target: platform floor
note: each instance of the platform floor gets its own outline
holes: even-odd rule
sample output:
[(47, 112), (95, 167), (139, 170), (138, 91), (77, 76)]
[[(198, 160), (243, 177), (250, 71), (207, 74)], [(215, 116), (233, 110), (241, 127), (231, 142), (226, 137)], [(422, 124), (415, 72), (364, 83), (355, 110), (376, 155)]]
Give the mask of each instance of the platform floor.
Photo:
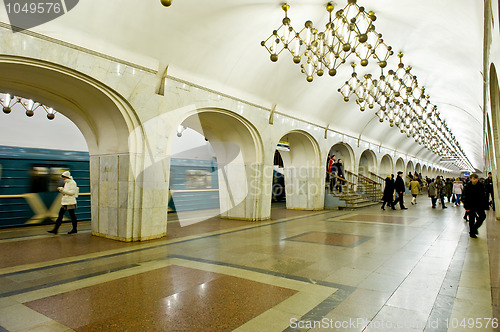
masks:
[[(462, 206), (433, 209), (423, 195), (415, 206), (408, 205), (409, 210), (383, 211), (377, 206), (351, 211), (290, 211), (277, 204), (273, 209), (272, 220), (265, 222), (246, 222), (225, 220), (215, 217), (182, 228), (172, 215), (169, 221), (167, 238), (143, 243), (124, 243), (90, 236), (90, 223), (81, 223), (78, 235), (67, 235), (70, 225), (63, 225), (59, 236), (46, 233), (50, 226), (0, 230), (0, 331), (304, 331), (338, 330), (343, 331), (499, 331), (500, 275), (499, 267), (500, 243), (500, 224), (490, 210), (477, 239), (469, 239)], [(203, 212), (195, 212), (188, 218), (192, 223), (203, 219)]]

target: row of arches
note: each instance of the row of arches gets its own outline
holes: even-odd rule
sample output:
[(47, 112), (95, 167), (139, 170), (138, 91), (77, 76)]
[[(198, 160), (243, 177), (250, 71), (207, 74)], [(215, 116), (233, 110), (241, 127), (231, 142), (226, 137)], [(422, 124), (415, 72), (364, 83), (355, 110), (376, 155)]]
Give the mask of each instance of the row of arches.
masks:
[[(220, 215), (226, 218), (253, 220), (264, 220), (270, 218), (274, 154), (279, 141), (287, 141), (289, 151), (281, 151), (286, 182), (287, 209), (321, 210), (324, 206), (325, 164), (328, 154), (334, 154), (345, 161), (345, 168), (353, 172), (372, 172), (384, 176), (397, 170), (422, 172), (424, 176), (442, 172), (436, 168), (387, 154), (357, 147), (355, 140), (340, 142), (335, 138), (324, 138), (321, 131), (299, 121), (276, 121), (271, 126), (264, 112), (258, 113), (251, 109), (230, 107), (231, 101), (214, 102), (213, 92), (200, 100), (199, 93), (186, 92), (180, 97), (175, 85), (162, 96), (149, 93), (136, 93), (135, 88), (144, 91), (144, 87), (129, 83), (139, 79), (133, 75), (103, 82), (81, 72), (46, 61), (14, 56), (1, 56), (0, 61), (0, 88), (15, 94), (26, 95), (52, 106), (72, 120), (81, 131), (89, 147), (92, 208), (92, 234), (126, 241), (145, 240), (164, 236), (167, 232), (168, 190), (172, 143), (179, 125), (195, 130), (209, 141), (216, 155), (218, 167)], [(155, 85), (154, 75), (139, 78), (143, 84)], [(130, 81), (126, 86), (120, 80)]]

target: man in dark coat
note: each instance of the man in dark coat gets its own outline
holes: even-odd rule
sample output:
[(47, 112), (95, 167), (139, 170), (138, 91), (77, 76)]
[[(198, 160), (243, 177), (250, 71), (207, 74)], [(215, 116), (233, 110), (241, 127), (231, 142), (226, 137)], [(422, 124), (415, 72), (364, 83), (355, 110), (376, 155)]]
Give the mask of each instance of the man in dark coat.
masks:
[[(494, 193), (493, 188), (492, 173), (490, 172), (488, 172), (488, 178), (486, 178), (484, 183), (486, 191), (487, 198), (489, 202), (489, 203), (492, 207), (493, 211), (495, 211)], [(491, 201), (489, 201), (490, 199), (490, 194), (491, 196)], [(486, 209), (489, 210), (489, 207)]]
[(462, 200), (464, 204), (464, 207), (469, 218), (469, 233), (471, 238), (477, 238), (478, 229), (482, 224), (486, 217), (485, 210), (488, 206), (488, 202), (485, 190), (483, 184), (479, 182), (479, 178), (477, 174), (472, 174), (470, 177), (470, 182), (466, 184), (463, 190), (462, 196)]
[(395, 190), (398, 196), (394, 202), (391, 208), (395, 210), (395, 206), (399, 201), (400, 207), (403, 210), (407, 209), (404, 205), (403, 197), (405, 190), (405, 186), (403, 178), (402, 179), (403, 172), (399, 171), (398, 170), (397, 175), (395, 182)]
[(382, 210), (385, 210), (386, 203), (388, 207), (392, 207), (394, 191), (394, 185), (395, 187), (393, 176), (393, 174), (386, 176), (385, 182), (385, 186), (383, 194), (383, 203), (381, 207)]
[[(343, 166), (342, 161), (341, 159), (337, 159), (339, 160), (334, 164), (333, 169), (337, 170), (336, 171), (337, 176), (340, 178), (345, 179)], [(338, 188), (339, 193), (342, 193), (342, 189), (343, 181), (341, 180), (339, 180), (337, 185), (336, 186), (337, 190)]]

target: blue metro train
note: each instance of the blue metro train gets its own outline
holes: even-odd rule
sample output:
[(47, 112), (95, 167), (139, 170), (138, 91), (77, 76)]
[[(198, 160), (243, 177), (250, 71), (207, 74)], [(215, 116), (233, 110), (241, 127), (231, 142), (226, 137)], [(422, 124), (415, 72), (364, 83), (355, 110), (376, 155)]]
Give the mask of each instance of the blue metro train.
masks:
[[(91, 220), (90, 174), (89, 165), (89, 156), (87, 152), (0, 146), (0, 228), (49, 223), (54, 222), (60, 207), (60, 195), (56, 188), (64, 185), (60, 175), (65, 171), (69, 170), (77, 183), (79, 188), (78, 207), (75, 211), (78, 221)], [(201, 160), (175, 158), (171, 160), (169, 197), (168, 212), (199, 210), (219, 208), (219, 196), (217, 162), (213, 160)], [(281, 173), (273, 171), (273, 201), (284, 201), (284, 179)]]
[(0, 146), (0, 228), (25, 225), (41, 224), (54, 221), (60, 207), (60, 195), (56, 188), (64, 185), (61, 175), (64, 171), (69, 170), (79, 186), (80, 192), (78, 199), (78, 207), (75, 212), (78, 220), (90, 220), (90, 187), (89, 154), (85, 152), (27, 148)]
[[(55, 221), (60, 207), (60, 197), (57, 187), (64, 185), (61, 178), (62, 172), (69, 170), (77, 183), (79, 188), (78, 207), (75, 211), (78, 221), (91, 220), (89, 153), (85, 152), (0, 146), (0, 228), (28, 225), (49, 223)], [(219, 208), (217, 165), (215, 161), (206, 160), (172, 159), (171, 166), (169, 212)]]

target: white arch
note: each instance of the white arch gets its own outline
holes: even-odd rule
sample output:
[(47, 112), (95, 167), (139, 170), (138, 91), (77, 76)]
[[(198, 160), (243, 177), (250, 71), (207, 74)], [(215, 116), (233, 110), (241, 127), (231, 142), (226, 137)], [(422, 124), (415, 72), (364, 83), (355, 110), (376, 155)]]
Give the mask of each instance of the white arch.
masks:
[(394, 174), (394, 163), (392, 157), (387, 154), (382, 157), (379, 168), (379, 176), (383, 177), (384, 178), (389, 174)]

